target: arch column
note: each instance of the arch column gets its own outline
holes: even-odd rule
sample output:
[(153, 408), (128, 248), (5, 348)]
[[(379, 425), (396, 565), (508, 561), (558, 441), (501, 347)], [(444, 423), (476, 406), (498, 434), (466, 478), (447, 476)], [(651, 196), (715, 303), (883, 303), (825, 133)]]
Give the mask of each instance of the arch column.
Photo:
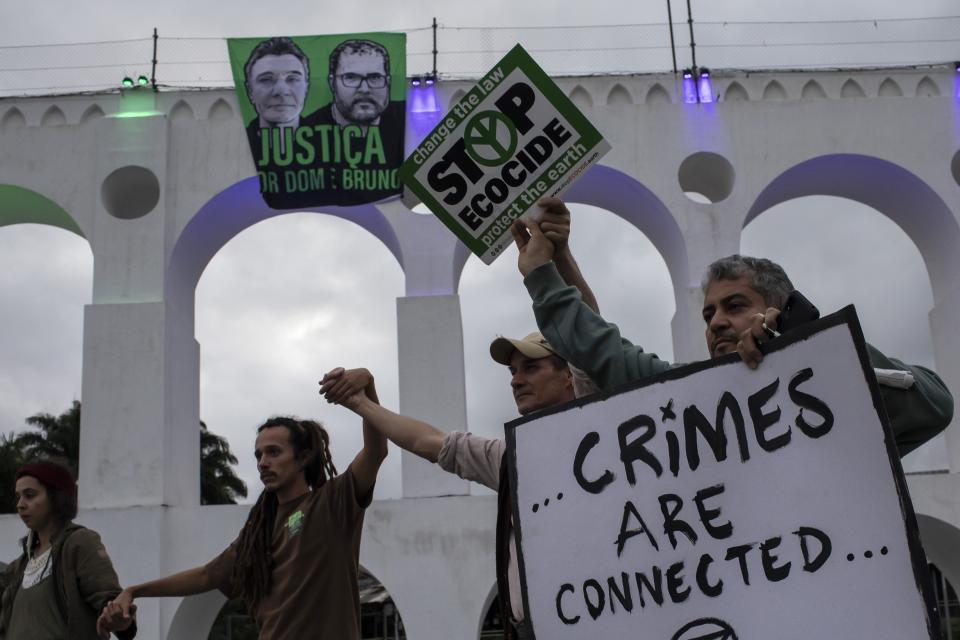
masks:
[[(929, 315), (931, 335), (937, 372), (947, 385), (954, 398), (956, 412), (960, 403), (960, 349), (960, 336), (957, 332), (956, 328), (960, 322), (960, 285), (941, 298), (937, 300)], [(949, 428), (944, 432), (946, 441), (950, 473), (960, 473), (960, 432), (955, 428)]]
[[(673, 208), (683, 213), (688, 225), (685, 235), (688, 246), (686, 257), (689, 278), (684, 284), (684, 288), (677, 292), (678, 313), (673, 321), (675, 360), (679, 362), (692, 362), (708, 359), (709, 355), (704, 338), (704, 324), (702, 320), (703, 294), (701, 288), (701, 280), (709, 265), (717, 259), (740, 252), (740, 238), (742, 214), (742, 201), (734, 196), (724, 201), (708, 204), (697, 203), (686, 199), (674, 203)], [(684, 315), (679, 314), (681, 302), (684, 307)]]
[[(423, 420), (443, 431), (467, 431), (465, 376), (461, 307), (456, 288), (459, 272), (455, 267), (458, 240), (432, 216), (413, 213), (397, 199), (377, 206), (390, 222), (398, 237), (405, 276), (406, 296), (397, 299), (397, 323), (400, 414)], [(462, 495), (469, 494), (469, 483), (405, 450), (401, 454), (402, 494), (404, 498)]]
[[(168, 126), (165, 116), (150, 113), (136, 117), (104, 117), (97, 125), (97, 145), (93, 215), (94, 285), (93, 302), (84, 309), (83, 407), (80, 452), (80, 504), (86, 508), (199, 504), (198, 397), (198, 346), (192, 338), (192, 311), (179, 314), (164, 296), (168, 216), (166, 202), (168, 151)], [(146, 213), (137, 210), (144, 193), (121, 181), (112, 183), (106, 180), (117, 169), (133, 166), (143, 168), (160, 191)]]

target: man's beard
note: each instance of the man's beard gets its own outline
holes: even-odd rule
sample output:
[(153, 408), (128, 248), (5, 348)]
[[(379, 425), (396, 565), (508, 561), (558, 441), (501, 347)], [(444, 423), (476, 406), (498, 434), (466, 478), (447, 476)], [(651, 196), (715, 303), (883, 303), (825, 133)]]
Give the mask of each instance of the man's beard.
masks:
[[(348, 118), (358, 123), (367, 124), (379, 118), (385, 106), (370, 98), (360, 97), (354, 100), (350, 103), (350, 107), (348, 111)], [(356, 110), (359, 105), (369, 105), (369, 109)]]

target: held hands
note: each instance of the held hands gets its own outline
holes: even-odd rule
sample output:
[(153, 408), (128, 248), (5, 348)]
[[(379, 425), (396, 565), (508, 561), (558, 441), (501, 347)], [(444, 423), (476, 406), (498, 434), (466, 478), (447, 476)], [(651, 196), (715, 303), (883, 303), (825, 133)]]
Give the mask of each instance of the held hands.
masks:
[(367, 390), (372, 387), (374, 379), (371, 373), (366, 368), (361, 368), (346, 370), (342, 367), (338, 367), (325, 374), (323, 378), (319, 383), (320, 387), (319, 393), (324, 396), (328, 403), (339, 404), (353, 410), (365, 399)]
[(113, 600), (107, 603), (97, 621), (95, 629), (102, 640), (109, 640), (111, 632), (127, 630), (133, 623), (137, 607), (133, 602), (133, 596), (126, 588)]
[(544, 197), (537, 203), (542, 210), (539, 216), (539, 221), (518, 219), (510, 228), (519, 252), (518, 267), (524, 277), (538, 267), (568, 252), (567, 245), (570, 232), (570, 212), (559, 198)]
[(539, 217), (540, 228), (546, 238), (554, 244), (556, 256), (566, 251), (570, 232), (570, 225), (571, 215), (563, 201), (555, 197), (542, 197), (537, 204), (542, 210)]
[(764, 356), (761, 348), (764, 343), (776, 336), (777, 318), (780, 313), (779, 309), (770, 307), (763, 313), (757, 313), (752, 316), (749, 327), (742, 332), (736, 349), (744, 363), (751, 369), (757, 369)]

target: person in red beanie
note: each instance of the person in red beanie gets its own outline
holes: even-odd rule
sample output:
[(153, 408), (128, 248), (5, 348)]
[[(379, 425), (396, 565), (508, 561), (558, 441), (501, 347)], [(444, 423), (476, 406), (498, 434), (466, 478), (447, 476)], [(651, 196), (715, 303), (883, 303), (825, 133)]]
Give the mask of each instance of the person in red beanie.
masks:
[(112, 631), (121, 640), (128, 640), (136, 636), (136, 624), (132, 619), (97, 631), (97, 619), (104, 606), (121, 591), (117, 574), (97, 533), (72, 522), (77, 513), (77, 487), (72, 475), (65, 467), (49, 462), (37, 462), (22, 466), (16, 472), (15, 492), (17, 512), (28, 528), (27, 536), (22, 540), (23, 554), (6, 568), (0, 579), (0, 640), (86, 640), (107, 639)]

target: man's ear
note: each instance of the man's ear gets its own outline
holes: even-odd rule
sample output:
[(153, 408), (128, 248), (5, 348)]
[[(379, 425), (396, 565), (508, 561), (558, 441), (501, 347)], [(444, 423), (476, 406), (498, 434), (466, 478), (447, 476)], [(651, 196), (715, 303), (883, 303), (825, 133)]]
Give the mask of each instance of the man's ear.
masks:
[(296, 456), (298, 462), (300, 466), (301, 470), (310, 464), (315, 460), (317, 456), (317, 451), (310, 449), (299, 452)]

